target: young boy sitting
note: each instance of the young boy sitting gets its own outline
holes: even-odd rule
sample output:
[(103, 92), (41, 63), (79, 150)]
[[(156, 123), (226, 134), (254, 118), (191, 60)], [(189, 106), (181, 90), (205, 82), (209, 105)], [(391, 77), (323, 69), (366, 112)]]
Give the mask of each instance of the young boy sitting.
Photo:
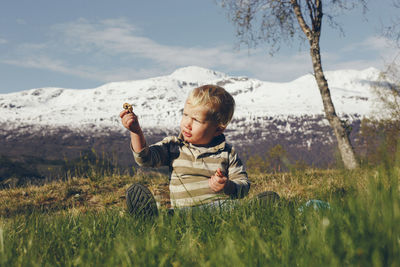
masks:
[[(180, 133), (178, 137), (170, 136), (155, 144), (148, 146), (136, 115), (131, 111), (125, 110), (120, 113), (123, 125), (130, 131), (131, 141), (131, 147), (136, 162), (141, 166), (155, 167), (168, 165), (170, 177), (170, 200), (173, 208), (180, 208), (204, 205), (208, 205), (229, 198), (242, 198), (249, 192), (250, 184), (245, 169), (235, 150), (225, 140), (224, 131), (231, 120), (234, 112), (235, 102), (233, 98), (224, 88), (213, 85), (204, 85), (191, 91), (185, 103), (180, 126)], [(127, 191), (127, 206), (130, 213), (135, 214), (157, 214), (157, 207), (154, 198), (149, 190), (141, 184), (134, 184)]]

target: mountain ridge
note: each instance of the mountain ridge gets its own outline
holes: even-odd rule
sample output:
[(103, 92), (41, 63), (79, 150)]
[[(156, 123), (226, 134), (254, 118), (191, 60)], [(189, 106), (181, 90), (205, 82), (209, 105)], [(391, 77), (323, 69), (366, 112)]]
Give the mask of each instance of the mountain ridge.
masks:
[[(336, 163), (336, 140), (328, 122), (325, 118), (320, 94), (312, 74), (305, 75), (290, 82), (280, 83), (267, 82), (243, 76), (231, 76), (211, 70), (194, 66), (190, 66), (177, 70), (169, 75), (140, 80), (107, 83), (96, 88), (86, 89), (71, 89), (51, 87), (45, 88), (37, 88), (9, 94), (0, 94), (0, 154), (15, 160), (25, 162), (49, 162), (79, 159), (86, 151), (94, 150), (117, 156), (118, 165), (129, 168), (134, 163), (129, 146), (129, 133), (120, 122), (119, 114), (125, 101), (133, 104), (134, 111), (138, 116), (149, 145), (168, 135), (178, 135), (182, 109), (186, 98), (191, 89), (204, 84), (218, 84), (232, 94), (236, 102), (236, 110), (232, 121), (225, 132), (229, 143), (233, 144), (245, 162), (248, 157), (254, 154), (265, 155), (270, 149), (278, 144), (286, 151), (290, 162), (299, 162), (318, 167), (329, 167)], [(353, 145), (358, 152), (364, 148), (359, 135), (360, 123), (362, 119), (376, 113), (372, 85), (376, 84), (380, 71), (371, 67), (364, 70), (343, 70), (326, 72), (334, 105), (339, 116), (352, 130), (350, 136)], [(61, 168), (56, 166), (40, 163), (45, 173), (50, 168)]]
[[(21, 124), (34, 124), (58, 127), (64, 126), (74, 128), (80, 128), (94, 123), (102, 127), (121, 129), (118, 116), (124, 102), (129, 102), (133, 104), (135, 113), (140, 117), (143, 127), (159, 127), (163, 128), (174, 127), (179, 124), (181, 110), (186, 97), (192, 88), (205, 84), (213, 83), (221, 85), (234, 96), (237, 106), (234, 117), (237, 120), (251, 120), (258, 117), (267, 116), (283, 117), (309, 115), (323, 115), (322, 102), (313, 76), (308, 74), (286, 83), (271, 83), (245, 77), (235, 77), (203, 68), (191, 66), (176, 70), (170, 75), (141, 80), (109, 83), (96, 88), (88, 89), (69, 89), (52, 87), (32, 89), (14, 93), (0, 95), (0, 109), (2, 113), (0, 123), (11, 126), (16, 122)], [(372, 109), (371, 102), (373, 96), (368, 84), (377, 80), (379, 71), (371, 67), (362, 71), (350, 70), (345, 70), (326, 72), (334, 104), (338, 114), (368, 116)]]

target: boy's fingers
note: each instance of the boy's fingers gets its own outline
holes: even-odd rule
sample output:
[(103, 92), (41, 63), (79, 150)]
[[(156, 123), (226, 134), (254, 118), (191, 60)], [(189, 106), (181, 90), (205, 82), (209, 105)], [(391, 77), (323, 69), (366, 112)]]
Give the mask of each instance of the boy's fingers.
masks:
[(119, 118), (123, 118), (125, 115), (129, 114), (132, 114), (132, 116), (136, 116), (136, 114), (132, 112), (126, 111), (128, 110), (124, 110), (122, 111), (121, 111), (119, 115), (121, 117)]
[(127, 111), (126, 110), (122, 110), (124, 111), (121, 111), (119, 115), (120, 117), (121, 118), (122, 118), (126, 115)]
[(223, 184), (227, 182), (227, 178), (225, 177), (220, 178), (218, 181), (220, 184)]
[(128, 126), (130, 126), (136, 122), (136, 120), (133, 116), (132, 118), (129, 118), (126, 122)]
[(225, 178), (221, 178), (215, 175), (213, 175), (209, 181), (209, 185), (211, 189), (215, 192), (219, 192), (220, 191), (225, 187), (225, 184), (227, 180), (226, 176)]
[(221, 168), (218, 168), (215, 174), (215, 175), (220, 177), (224, 177), (226, 176), (222, 173)]
[(127, 119), (125, 122), (128, 127), (133, 123), (133, 120), (131, 119)]
[(132, 113), (128, 113), (124, 114), (121, 113), (122, 117), (121, 118), (123, 122), (128, 123), (135, 122), (137, 120), (136, 116)]
[(216, 182), (220, 184), (224, 184), (227, 180), (227, 178), (225, 177), (220, 177), (216, 175), (212, 176), (212, 179), (216, 181)]

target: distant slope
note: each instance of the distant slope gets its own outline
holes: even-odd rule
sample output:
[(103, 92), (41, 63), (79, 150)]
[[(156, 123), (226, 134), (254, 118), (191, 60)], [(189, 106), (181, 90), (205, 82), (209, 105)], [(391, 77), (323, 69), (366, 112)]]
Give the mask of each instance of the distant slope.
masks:
[[(299, 160), (318, 166), (327, 166), (335, 162), (335, 139), (324, 115), (320, 94), (313, 76), (309, 74), (287, 83), (273, 83), (245, 77), (234, 77), (215, 71), (193, 66), (176, 70), (171, 75), (142, 80), (109, 83), (94, 89), (79, 90), (58, 88), (40, 88), (14, 93), (0, 95), (0, 154), (16, 159), (25, 161), (30, 157), (55, 161), (79, 157), (83, 151), (93, 148), (118, 156), (118, 162), (125, 166), (132, 165), (132, 156), (128, 146), (129, 138), (128, 133), (122, 126), (118, 115), (124, 102), (132, 103), (147, 137), (149, 143), (159, 140), (166, 135), (178, 134), (178, 127), (184, 102), (190, 90), (198, 86), (211, 83), (220, 85), (227, 89), (235, 98), (237, 105), (233, 120), (226, 132), (228, 140), (246, 157), (253, 153), (263, 155), (274, 145), (281, 144), (290, 156), (292, 162)], [(335, 107), (341, 118), (351, 124), (353, 131), (351, 137), (353, 144), (359, 149), (358, 131), (361, 118), (377, 112), (374, 108), (375, 100), (370, 86), (377, 80), (379, 73), (377, 69), (369, 68), (361, 71), (353, 70), (340, 70), (326, 73)]]
[[(11, 128), (22, 124), (56, 126), (65, 126), (72, 129), (98, 130), (104, 127), (121, 130), (118, 115), (124, 102), (133, 103), (135, 112), (140, 116), (143, 127), (171, 128), (178, 125), (184, 100), (191, 89), (200, 85), (212, 83), (222, 85), (233, 95), (237, 103), (237, 108), (234, 118), (238, 120), (253, 121), (259, 117), (270, 116), (279, 117), (313, 115), (319, 115), (323, 114), (322, 102), (313, 75), (307, 75), (288, 83), (271, 83), (245, 77), (232, 77), (210, 70), (198, 67), (186, 67), (175, 71), (171, 75), (144, 80), (109, 83), (97, 88), (82, 90), (55, 88), (40, 88), (14, 93), (0, 95), (0, 123), (6, 124)], [(370, 83), (376, 80), (379, 71), (372, 68), (361, 71), (347, 70), (327, 72), (327, 76), (333, 100), (338, 113), (342, 114), (366, 116), (371, 112), (371, 96)], [(232, 130), (237, 125), (232, 125)]]

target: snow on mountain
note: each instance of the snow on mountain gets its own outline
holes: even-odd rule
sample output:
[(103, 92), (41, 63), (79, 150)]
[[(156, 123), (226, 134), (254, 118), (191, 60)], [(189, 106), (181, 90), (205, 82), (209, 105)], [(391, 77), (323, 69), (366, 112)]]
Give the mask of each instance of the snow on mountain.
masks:
[[(238, 105), (234, 117), (238, 121), (254, 121), (262, 117), (289, 117), (323, 115), (323, 108), (321, 98), (314, 77), (309, 74), (287, 83), (273, 83), (245, 77), (234, 77), (218, 72), (193, 66), (176, 70), (171, 75), (142, 80), (109, 83), (94, 89), (81, 90), (57, 88), (40, 88), (7, 94), (0, 94), (0, 124), (10, 129), (26, 125), (50, 126), (54, 127), (65, 126), (72, 129), (102, 131), (104, 127), (118, 131), (123, 131), (118, 114), (122, 109), (122, 103), (127, 102), (133, 104), (134, 111), (139, 117), (142, 127), (159, 128), (173, 128), (179, 125), (183, 104), (190, 90), (198, 86), (211, 83), (221, 85), (233, 95)], [(361, 71), (353, 70), (345, 70), (326, 72), (327, 77), (336, 111), (340, 114), (367, 116), (372, 112), (374, 96), (371, 91), (371, 83), (377, 80), (379, 71), (373, 68), (369, 68)]]
[(225, 78), (228, 77), (226, 74), (203, 68), (195, 66), (189, 66), (191, 67), (187, 67), (178, 69), (172, 73), (169, 77), (176, 80), (189, 81), (193, 83), (194, 82), (198, 82), (202, 83), (203, 81), (207, 81), (220, 80)]

